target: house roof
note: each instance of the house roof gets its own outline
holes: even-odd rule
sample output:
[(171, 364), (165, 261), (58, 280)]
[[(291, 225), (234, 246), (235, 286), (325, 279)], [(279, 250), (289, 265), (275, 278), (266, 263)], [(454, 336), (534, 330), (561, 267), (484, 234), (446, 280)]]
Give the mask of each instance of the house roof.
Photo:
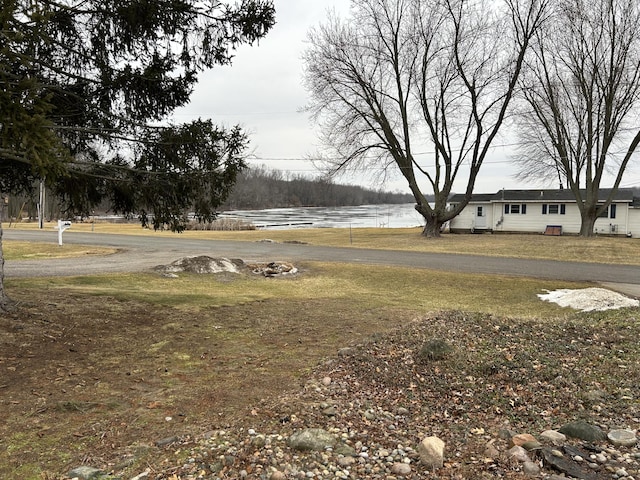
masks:
[[(508, 190), (504, 189), (492, 194), (473, 194), (470, 203), (485, 202), (575, 202), (574, 196), (571, 190), (567, 189), (557, 189), (551, 190), (541, 189), (519, 190)], [(634, 189), (628, 188), (618, 189), (614, 197), (614, 201), (623, 202), (628, 202), (635, 206), (640, 206), (640, 197), (635, 195)], [(460, 203), (463, 199), (465, 194), (455, 194), (449, 198), (449, 203)], [(612, 189), (599, 189), (599, 198), (603, 199), (607, 198)]]

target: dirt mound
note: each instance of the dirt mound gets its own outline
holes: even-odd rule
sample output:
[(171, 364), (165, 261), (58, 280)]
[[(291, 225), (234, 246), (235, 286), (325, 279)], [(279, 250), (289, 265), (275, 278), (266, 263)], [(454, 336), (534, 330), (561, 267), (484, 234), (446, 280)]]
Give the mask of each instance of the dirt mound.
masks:
[(206, 256), (195, 256), (193, 257), (185, 257), (175, 261), (168, 265), (162, 265), (155, 267), (155, 270), (166, 275), (173, 275), (184, 272), (200, 274), (231, 273), (242, 273), (246, 271), (269, 277), (294, 274), (298, 272), (297, 268), (293, 265), (289, 263), (276, 261), (270, 262), (245, 264), (243, 260), (239, 259), (217, 258)]
[(192, 257), (185, 257), (175, 261), (168, 265), (162, 265), (155, 268), (156, 270), (167, 274), (184, 272), (202, 274), (209, 274), (225, 272), (239, 273), (244, 267), (244, 262), (240, 259), (216, 258), (205, 256), (196, 256)]

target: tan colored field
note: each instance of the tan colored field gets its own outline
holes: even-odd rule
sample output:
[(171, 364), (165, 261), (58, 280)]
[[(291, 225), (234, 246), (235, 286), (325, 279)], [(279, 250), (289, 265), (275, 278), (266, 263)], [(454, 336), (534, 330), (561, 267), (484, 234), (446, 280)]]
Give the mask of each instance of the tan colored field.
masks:
[[(225, 231), (187, 231), (180, 234), (143, 229), (138, 224), (88, 223), (73, 223), (72, 231), (128, 234), (137, 235), (179, 235), (189, 238), (227, 239), (245, 241), (254, 241), (267, 238), (281, 242), (304, 242), (316, 245), (433, 252), (450, 253), (464, 253), (494, 256), (621, 264), (640, 265), (640, 239), (632, 239), (624, 237), (605, 237), (583, 238), (575, 236), (513, 235), (486, 234), (480, 235), (468, 235), (444, 234), (440, 239), (431, 239), (423, 237), (419, 228), (396, 229), (376, 228), (342, 229), (303, 229), (281, 230)], [(15, 228), (36, 229), (36, 224), (20, 223)], [(46, 228), (54, 228), (52, 223)]]

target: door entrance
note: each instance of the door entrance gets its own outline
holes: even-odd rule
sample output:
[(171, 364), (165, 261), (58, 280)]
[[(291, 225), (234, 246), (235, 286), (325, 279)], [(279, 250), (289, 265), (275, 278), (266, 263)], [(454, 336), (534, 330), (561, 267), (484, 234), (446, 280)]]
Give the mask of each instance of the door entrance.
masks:
[(486, 218), (486, 211), (485, 206), (476, 206), (475, 224), (475, 228), (484, 229), (487, 227)]

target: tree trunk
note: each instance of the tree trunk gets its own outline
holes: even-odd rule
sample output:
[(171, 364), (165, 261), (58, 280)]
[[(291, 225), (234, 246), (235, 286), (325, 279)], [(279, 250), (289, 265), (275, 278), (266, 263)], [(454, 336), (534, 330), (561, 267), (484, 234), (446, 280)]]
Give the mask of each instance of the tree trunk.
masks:
[(4, 284), (4, 257), (2, 243), (2, 237), (3, 233), (2, 228), (2, 224), (0, 221), (0, 311), (7, 311), (11, 309), (13, 303), (5, 293)]
[(437, 238), (441, 236), (441, 233), (443, 222), (435, 217), (427, 217), (425, 226), (421, 235), (432, 238)]
[(594, 210), (594, 213), (590, 215), (588, 211), (586, 211), (581, 213), (581, 220), (580, 237), (591, 237), (595, 236), (594, 230), (595, 222), (597, 218)]

